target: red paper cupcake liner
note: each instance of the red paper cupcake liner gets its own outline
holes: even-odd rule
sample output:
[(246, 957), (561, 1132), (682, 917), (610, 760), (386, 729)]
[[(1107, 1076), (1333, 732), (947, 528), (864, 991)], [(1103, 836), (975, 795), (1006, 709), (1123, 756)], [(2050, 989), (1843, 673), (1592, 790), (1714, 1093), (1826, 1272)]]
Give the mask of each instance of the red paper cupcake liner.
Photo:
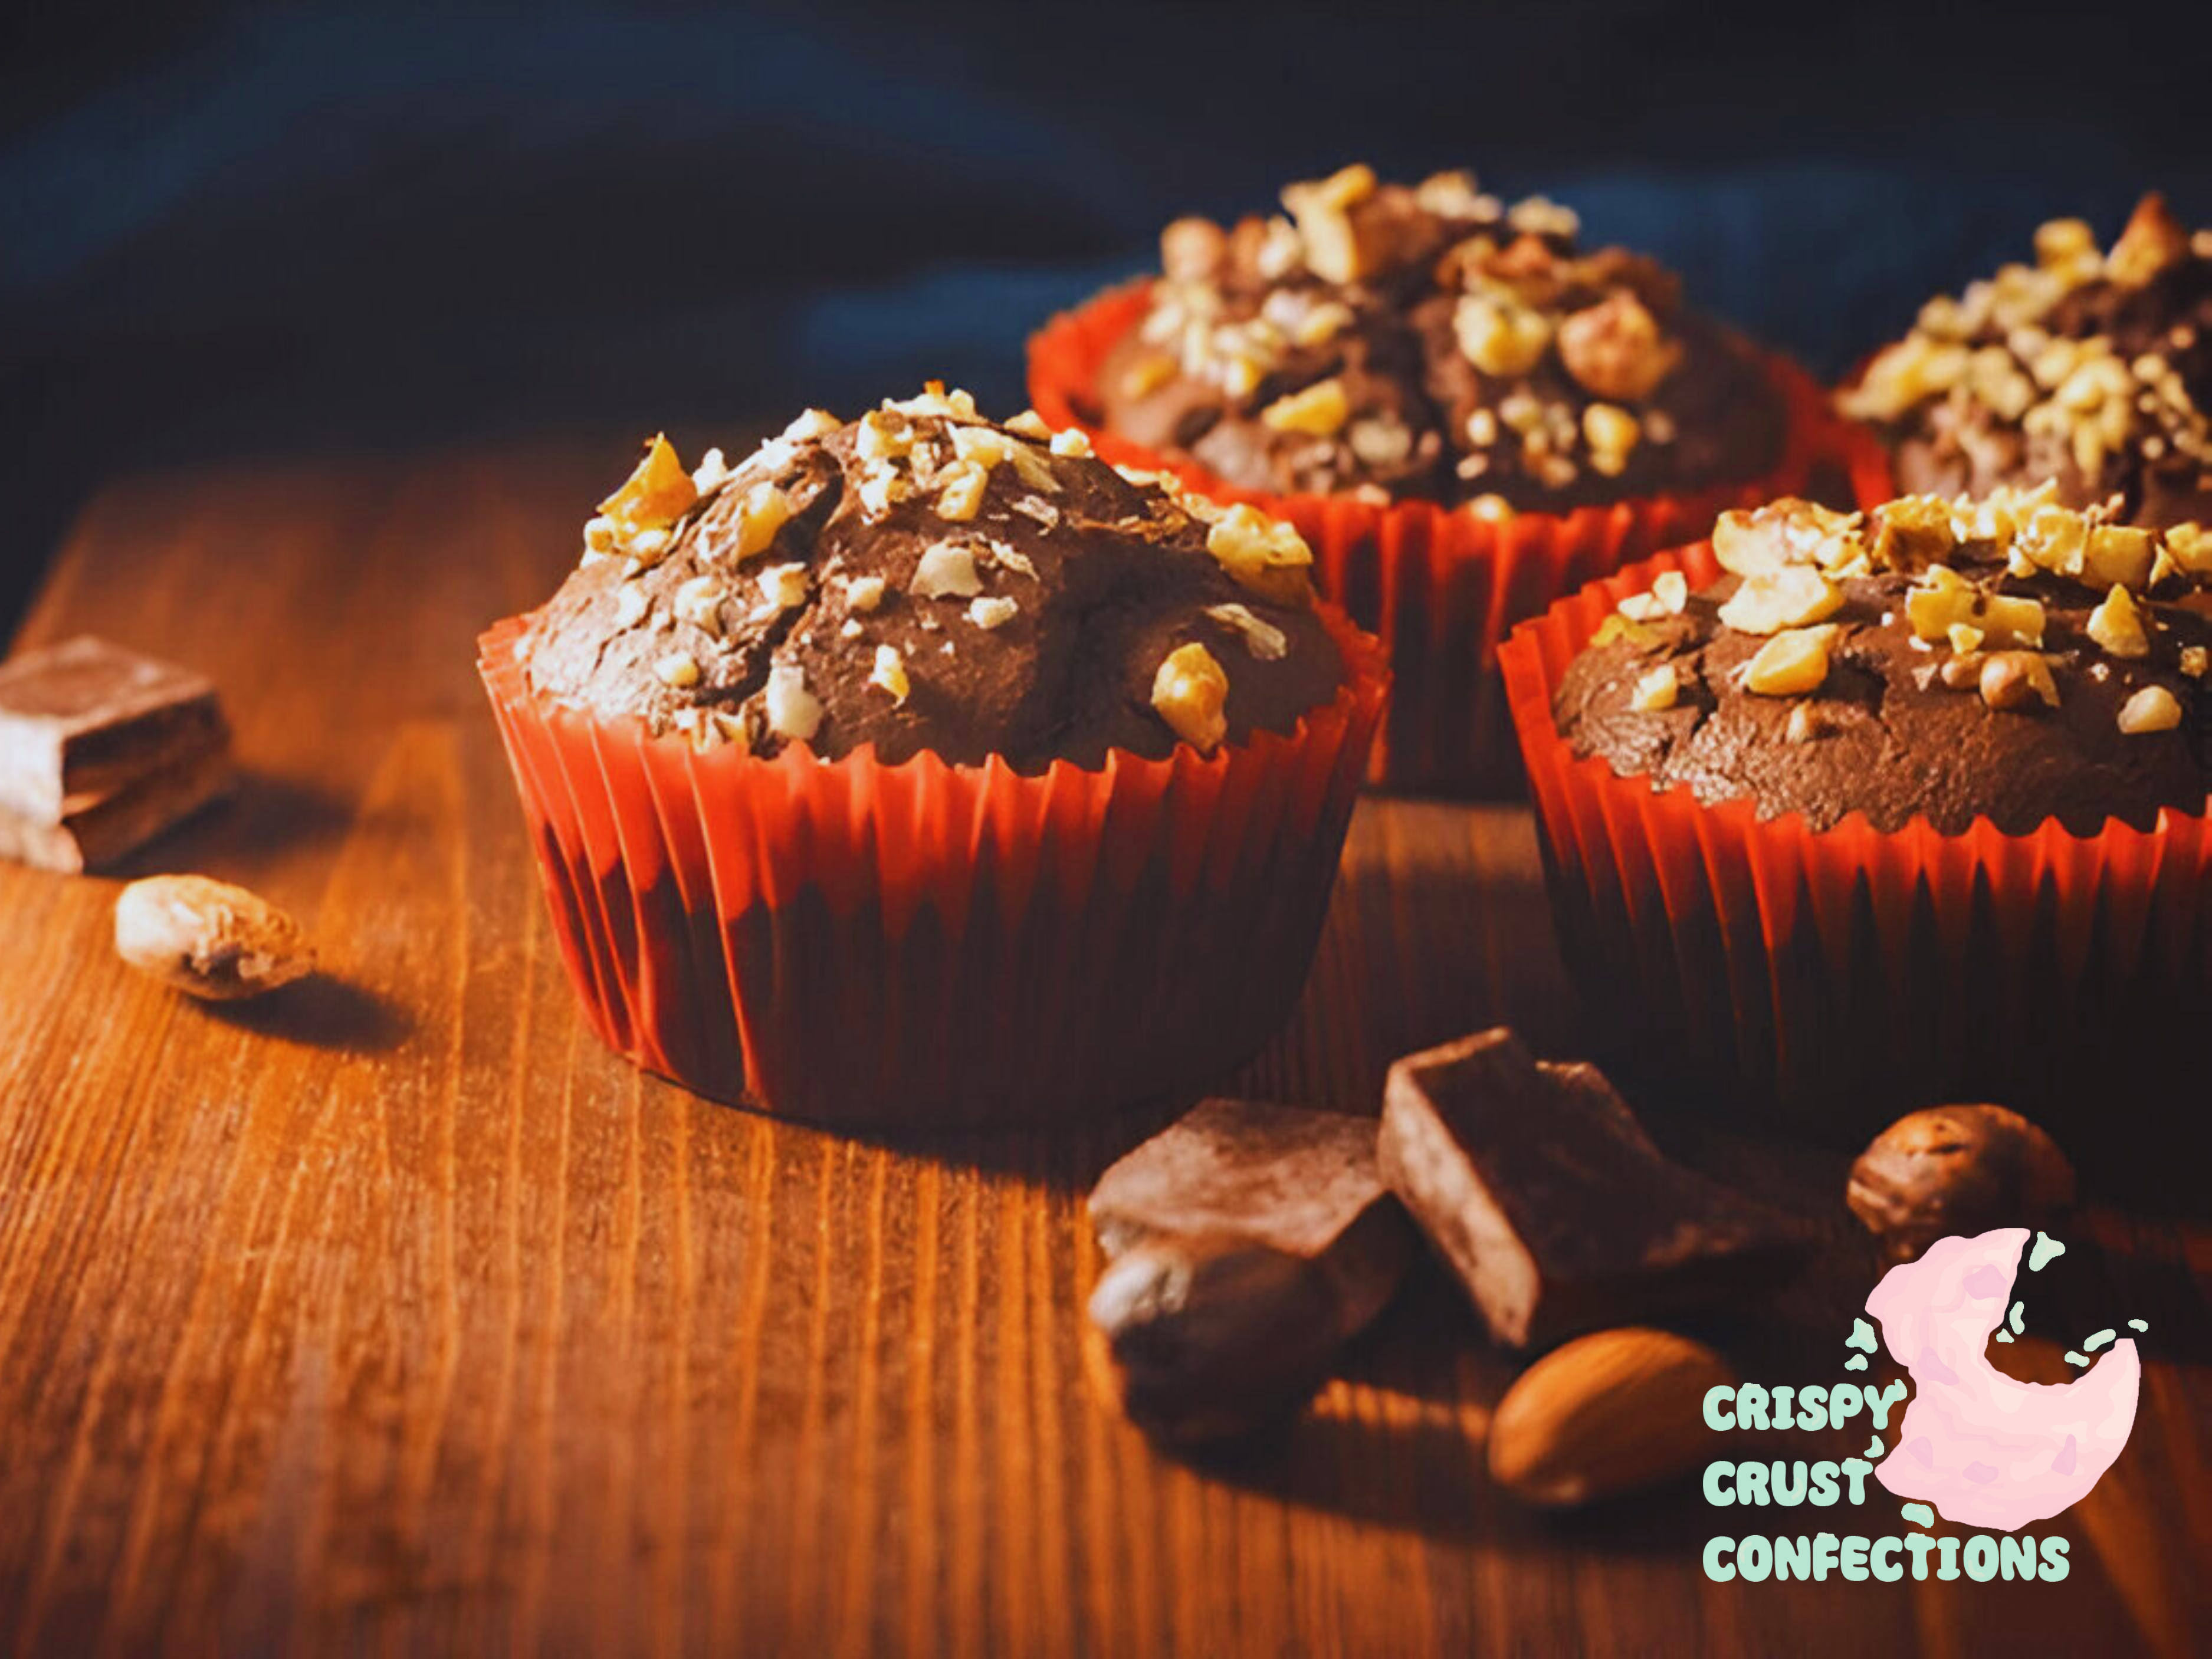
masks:
[(1846, 473), (1844, 429), (1817, 385), (1784, 359), (1760, 356), (1788, 410), (1783, 456), (1766, 475), (1741, 483), (1577, 508), (1561, 515), (1527, 511), (1498, 521), (1421, 501), (1380, 505), (1346, 495), (1273, 495), (1231, 487), (1200, 465), (1138, 446), (1099, 426), (1098, 375), (1110, 351), (1144, 314), (1152, 283), (1139, 279), (1054, 318), (1028, 344), (1031, 402), (1050, 426), (1081, 428), (1104, 459), (1176, 474), (1187, 487), (1221, 502), (1249, 502), (1292, 521), (1314, 550), (1319, 587), (1383, 642), (1395, 677), (1390, 711), (1370, 764), (1371, 782), (1405, 790), (1476, 795), (1519, 793), (1522, 775), (1494, 657), (1509, 629), (1591, 579), (1656, 550), (1705, 537), (1720, 511), (1804, 491), (1819, 477)]
[(601, 720), (532, 693), (516, 653), (531, 618), (502, 621), (479, 640), (480, 664), (528, 818), (563, 960), (598, 1035), (637, 1064), (711, 1097), (823, 1123), (890, 1128), (1054, 1121), (1221, 1075), (1255, 1050), (1291, 1012), (1311, 961), (1360, 778), (1386, 700), (1388, 676), (1375, 643), (1324, 607), (1346, 675), (1337, 696), (1285, 734), (1264, 733), (1205, 757), (1184, 744), (1163, 761), (1113, 750), (1095, 771), (1061, 762), (1031, 777), (998, 762), (953, 766), (930, 754), (885, 766), (867, 749), (830, 763), (794, 744), (771, 760), (650, 735), (641, 721)]
[(1941, 835), (1923, 818), (1885, 834), (1856, 813), (1820, 832), (1795, 813), (1761, 822), (1749, 799), (1702, 805), (1686, 787), (1655, 791), (1647, 775), (1620, 777), (1603, 757), (1577, 757), (1553, 723), (1553, 696), (1569, 663), (1619, 601), (1676, 568), (1697, 588), (1721, 574), (1708, 543), (1662, 555), (1591, 585), (1513, 631), (1500, 660), (1534, 798), (1558, 938), (1600, 1042), (1666, 1097), (1729, 1104), (1841, 1139), (1863, 1140), (1903, 1111), (1943, 1101), (1993, 1098), (2060, 1124), (2108, 1126), (2116, 1093), (2142, 1091), (2178, 1115), (2203, 1115), (2202, 1034), (2212, 1015), (2212, 820), (2169, 808), (2146, 830), (2112, 819), (2100, 833), (2076, 836), (2052, 820), (2030, 834), (2008, 835), (1980, 818), (1961, 834)]

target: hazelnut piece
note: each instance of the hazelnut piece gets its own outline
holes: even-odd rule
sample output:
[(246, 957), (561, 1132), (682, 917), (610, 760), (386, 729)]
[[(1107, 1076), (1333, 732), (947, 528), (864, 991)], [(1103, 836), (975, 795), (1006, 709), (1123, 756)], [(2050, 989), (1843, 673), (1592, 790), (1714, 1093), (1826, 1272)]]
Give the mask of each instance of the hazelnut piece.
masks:
[(1852, 1166), (1845, 1194), (1849, 1208), (1879, 1240), (1890, 1261), (1912, 1261), (1936, 1239), (1953, 1235), (1972, 1235), (2002, 1224), (2046, 1225), (2065, 1212), (2075, 1200), (2075, 1177), (2069, 1162), (2045, 1132), (2014, 1111), (1993, 1104), (1956, 1104), (1926, 1109), (1899, 1119), (1872, 1142)]

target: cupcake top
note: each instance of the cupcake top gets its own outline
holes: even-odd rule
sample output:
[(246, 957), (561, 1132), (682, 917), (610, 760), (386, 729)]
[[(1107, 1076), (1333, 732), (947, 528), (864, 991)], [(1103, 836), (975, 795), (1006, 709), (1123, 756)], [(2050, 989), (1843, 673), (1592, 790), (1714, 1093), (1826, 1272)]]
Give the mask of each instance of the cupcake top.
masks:
[(1796, 499), (1722, 516), (1712, 544), (1727, 575), (1694, 594), (1677, 573), (1623, 603), (1570, 665), (1553, 698), (1556, 725), (1576, 751), (1713, 802), (1750, 797), (1763, 818), (1795, 811), (1821, 830), (1856, 811), (1885, 833), (1922, 816), (1941, 833), (1958, 833), (1984, 816), (2006, 834), (2027, 833), (2052, 817), (2075, 833), (2094, 833), (2110, 817), (2147, 828), (2163, 807), (2203, 814), (2212, 787), (2212, 532), (2191, 524), (2156, 532), (2059, 505), (2048, 484), (2033, 492), (1999, 491), (1979, 501), (1915, 495), (1847, 516)]
[(2156, 194), (2145, 197), (2110, 251), (2100, 251), (2089, 226), (2079, 220), (2052, 221), (2035, 233), (2035, 265), (2009, 264), (1957, 297), (1930, 300), (1911, 332), (1878, 354), (1838, 401), (1846, 415), (1875, 424), (1892, 448), (1899, 485), (1909, 490), (1947, 494), (2056, 481), (2060, 501), (2086, 507), (2117, 495), (2129, 521), (2154, 526), (2212, 520), (2212, 231), (2185, 232)]
[(998, 755), (1024, 771), (1062, 759), (1095, 766), (1112, 747), (1163, 758), (1182, 740), (1206, 752), (1260, 731), (1288, 732), (1305, 712), (1333, 698), (1342, 678), (1342, 658), (1311, 604), (1309, 549), (1287, 524), (1183, 496), (1167, 481), (1100, 463), (1079, 433), (1051, 434), (1032, 412), (1001, 426), (981, 419), (967, 394), (936, 387), (848, 422), (813, 410), (732, 468), (714, 450), (689, 473), (662, 437), (585, 527), (583, 562), (537, 617), (519, 649), (536, 689), (604, 717), (634, 716), (708, 748), (732, 744), (768, 756), (794, 742), (832, 760), (868, 744), (888, 763), (927, 750), (961, 764)]
[(1340, 492), (1504, 508), (1554, 509), (1754, 477), (1779, 454), (1784, 410), (1770, 380), (1738, 340), (1681, 307), (1677, 279), (1650, 259), (1614, 246), (1579, 252), (1576, 215), (1538, 197), (1506, 207), (1463, 173), (1440, 173), (1413, 187), (1379, 183), (1370, 168), (1359, 165), (1281, 192), (1288, 216), (1249, 217), (1227, 228), (1196, 217), (1171, 223), (1161, 236), (1163, 270), (1141, 320), (1109, 353), (1097, 388), (1105, 427), (1139, 445), (1194, 459), (1232, 486), (1274, 492)]

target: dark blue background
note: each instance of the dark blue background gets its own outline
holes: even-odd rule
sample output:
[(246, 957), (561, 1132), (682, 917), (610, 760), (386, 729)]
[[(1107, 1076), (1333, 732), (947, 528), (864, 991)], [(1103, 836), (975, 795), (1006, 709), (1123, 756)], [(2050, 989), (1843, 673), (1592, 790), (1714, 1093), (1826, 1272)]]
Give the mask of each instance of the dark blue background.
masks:
[(1281, 181), (1362, 158), (1403, 176), (1464, 163), (1509, 195), (1541, 189), (1577, 206), (1593, 235), (1649, 248), (1678, 266), (1701, 301), (1832, 372), (1905, 324), (1920, 299), (2021, 253), (2040, 218), (2078, 211), (2111, 234), (2142, 187), (2163, 186), (2190, 222), (2212, 222), (2212, 101), (2204, 6), (2186, 23), (2118, 8), (1772, 7), (1746, 14), (1657, 5), (1164, 7), (1150, 3), (719, 9), (673, 5), (156, 7), (95, 1), (10, 18), (0, 70), (0, 392), (11, 420), (1, 469), (0, 617), (86, 492), (115, 472), (210, 459), (565, 432), (633, 435), (665, 423), (696, 445), (720, 426), (817, 402), (848, 407), (941, 374), (1006, 410), (1019, 405), (1021, 341), (1043, 314), (1147, 262), (1157, 227), (1175, 212), (1261, 207)]

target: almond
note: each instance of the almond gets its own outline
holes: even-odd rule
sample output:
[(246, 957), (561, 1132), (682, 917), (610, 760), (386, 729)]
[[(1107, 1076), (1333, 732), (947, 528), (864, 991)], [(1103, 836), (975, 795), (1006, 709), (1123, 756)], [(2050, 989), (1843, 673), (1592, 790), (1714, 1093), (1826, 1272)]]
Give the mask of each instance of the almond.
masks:
[(1706, 1390), (1735, 1381), (1729, 1364), (1708, 1347), (1671, 1333), (1649, 1328), (1626, 1328), (1595, 1333), (1566, 1343), (1529, 1368), (1510, 1389), (1494, 1413), (1488, 1441), (1488, 1464), (1494, 1480), (1527, 1502), (1548, 1506), (1575, 1505), (1655, 1485), (1695, 1465), (1712, 1441), (1702, 1415)]
[(299, 979), (314, 969), (314, 951), (289, 915), (247, 890), (195, 875), (172, 875), (135, 880), (118, 895), (114, 912), (114, 945), (124, 962), (188, 994), (207, 1000), (234, 1000), (259, 994)]

